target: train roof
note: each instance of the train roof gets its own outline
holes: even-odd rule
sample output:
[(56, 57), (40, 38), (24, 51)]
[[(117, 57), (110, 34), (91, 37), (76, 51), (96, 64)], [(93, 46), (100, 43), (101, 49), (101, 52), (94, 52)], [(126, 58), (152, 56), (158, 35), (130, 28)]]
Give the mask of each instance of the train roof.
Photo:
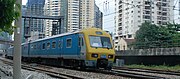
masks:
[[(96, 30), (100, 30), (102, 29), (94, 28), (88, 28), (84, 29), (72, 32), (65, 33), (61, 34), (48, 37), (36, 40), (31, 41), (31, 43), (40, 41), (49, 39), (58, 37), (63, 36), (69, 35), (77, 33), (89, 31)], [(26, 43), (22, 43), (21, 45), (27, 44), (27, 41)]]
[[(75, 32), (70, 32), (61, 34), (48, 37), (44, 38), (31, 41), (31, 43), (40, 41), (49, 39), (58, 37), (62, 36), (71, 35), (72, 34), (79, 33), (81, 31), (77, 31)], [(22, 45), (27, 44), (27, 41), (26, 43), (22, 43)]]

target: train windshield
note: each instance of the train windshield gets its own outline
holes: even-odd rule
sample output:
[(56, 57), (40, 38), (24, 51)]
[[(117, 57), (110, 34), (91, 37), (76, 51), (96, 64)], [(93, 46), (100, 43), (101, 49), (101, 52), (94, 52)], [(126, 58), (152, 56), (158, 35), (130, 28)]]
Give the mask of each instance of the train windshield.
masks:
[(95, 36), (89, 36), (90, 42), (91, 47), (95, 47), (104, 48), (108, 48), (112, 49), (112, 44), (111, 46), (110, 38), (109, 37)]

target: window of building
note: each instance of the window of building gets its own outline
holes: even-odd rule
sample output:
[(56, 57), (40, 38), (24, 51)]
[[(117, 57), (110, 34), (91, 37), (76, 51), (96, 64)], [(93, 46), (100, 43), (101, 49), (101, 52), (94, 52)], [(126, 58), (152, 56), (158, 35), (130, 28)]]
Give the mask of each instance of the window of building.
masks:
[(167, 4), (166, 3), (162, 3), (162, 6), (167, 6)]
[(122, 26), (122, 23), (119, 23), (119, 26)]
[(128, 38), (132, 38), (132, 35), (128, 35)]
[(115, 40), (118, 40), (118, 37), (115, 37)]
[(167, 18), (166, 17), (162, 17), (162, 20), (167, 20)]
[(66, 45), (67, 48), (71, 48), (72, 44), (72, 40), (71, 39), (67, 39), (66, 43), (67, 47)]
[(158, 21), (158, 24), (161, 24), (161, 21)]
[(167, 11), (167, 8), (162, 8), (162, 11)]
[(146, 14), (150, 14), (150, 11), (145, 11)]
[(167, 2), (167, 0), (162, 0), (162, 2)]
[(150, 16), (144, 16), (145, 19), (150, 19)]
[(150, 6), (145, 6), (145, 9), (150, 9)]
[(165, 12), (163, 12), (162, 15), (166, 16), (168, 14)]
[(151, 3), (149, 1), (145, 1), (146, 6), (147, 5)]

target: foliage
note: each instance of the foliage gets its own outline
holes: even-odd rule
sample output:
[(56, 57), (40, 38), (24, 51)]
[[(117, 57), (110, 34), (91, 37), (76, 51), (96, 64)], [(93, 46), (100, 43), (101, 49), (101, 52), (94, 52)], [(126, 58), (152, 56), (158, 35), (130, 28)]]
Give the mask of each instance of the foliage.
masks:
[(135, 46), (133, 47), (138, 48), (148, 48), (163, 47), (171, 47), (176, 45), (176, 46), (180, 45), (180, 41), (179, 43), (180, 37), (180, 33), (178, 31), (180, 25), (178, 24), (174, 24), (168, 23), (167, 25), (163, 26), (158, 26), (154, 24), (151, 24), (147, 22), (143, 23), (140, 27), (140, 28), (136, 33), (136, 38), (135, 36), (136, 42), (134, 44)]
[(0, 0), (0, 31), (8, 32), (8, 33), (12, 34), (13, 32), (14, 26), (12, 26), (12, 22), (15, 20), (17, 20), (20, 15), (20, 7), (22, 7), (18, 4), (16, 4), (16, 0)]

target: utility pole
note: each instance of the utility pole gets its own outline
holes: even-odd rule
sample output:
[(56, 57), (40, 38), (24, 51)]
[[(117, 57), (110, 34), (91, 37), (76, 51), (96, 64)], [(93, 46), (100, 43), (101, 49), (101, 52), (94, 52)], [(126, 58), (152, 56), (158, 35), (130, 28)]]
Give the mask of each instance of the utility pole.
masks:
[[(19, 11), (20, 11), (20, 18), (19, 16), (18, 20), (15, 21), (15, 25), (18, 27), (14, 29), (14, 45), (13, 60), (13, 79), (21, 79), (21, 32), (22, 34), (21, 30), (22, 22), (21, 11), (21, 7)], [(22, 0), (16, 0), (16, 3), (21, 5), (19, 6), (22, 6)]]

